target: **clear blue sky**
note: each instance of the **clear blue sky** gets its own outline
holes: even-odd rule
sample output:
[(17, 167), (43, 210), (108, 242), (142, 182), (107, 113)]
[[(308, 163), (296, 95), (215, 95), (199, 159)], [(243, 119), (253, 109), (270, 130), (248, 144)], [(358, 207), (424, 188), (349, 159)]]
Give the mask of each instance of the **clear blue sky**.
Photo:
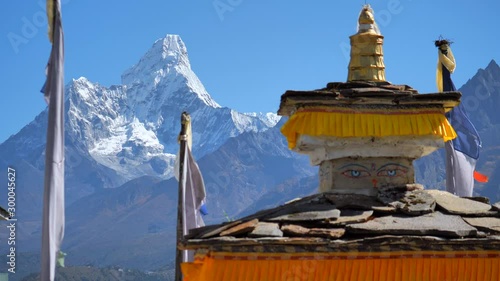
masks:
[[(62, 0), (66, 55), (65, 83), (82, 76), (106, 86), (120, 83), (120, 76), (123, 71), (137, 62), (155, 40), (168, 34), (180, 34), (187, 46), (192, 67), (214, 99), (220, 104), (243, 112), (260, 111), (277, 111), (280, 96), (286, 89), (317, 89), (332, 81), (345, 81), (347, 74), (349, 36), (355, 33), (357, 16), (365, 0), (291, 1), (287, 0), (170, 0), (125, 1), (111, 0)], [(500, 62), (500, 33), (497, 19), (500, 8), (500, 0), (470, 1), (376, 0), (367, 2), (374, 8), (385, 42), (384, 47), (387, 79), (393, 83), (408, 84), (422, 92), (435, 92), (435, 68), (437, 56), (433, 41), (441, 34), (455, 42), (452, 46), (457, 62), (457, 70), (453, 77), (456, 85), (461, 86), (481, 68), (485, 68), (491, 59)], [(31, 121), (45, 106), (40, 90), (45, 79), (44, 73), (50, 50), (50, 45), (46, 35), (44, 0), (3, 1), (0, 13), (0, 78), (2, 101), (0, 105), (0, 143)]]

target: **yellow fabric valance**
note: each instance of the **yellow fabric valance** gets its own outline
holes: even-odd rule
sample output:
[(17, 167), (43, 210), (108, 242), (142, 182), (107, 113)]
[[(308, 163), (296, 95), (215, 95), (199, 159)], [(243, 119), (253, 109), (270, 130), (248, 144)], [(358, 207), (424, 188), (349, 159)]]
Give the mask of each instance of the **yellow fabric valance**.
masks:
[(289, 148), (293, 149), (296, 145), (299, 135), (344, 137), (380, 137), (417, 135), (415, 136), (432, 135), (441, 136), (445, 142), (456, 138), (456, 133), (444, 115), (444, 109), (440, 108), (390, 109), (392, 110), (380, 109), (358, 108), (341, 108), (321, 109), (315, 108), (310, 110), (300, 110), (293, 114), (287, 122), (282, 126), (281, 131), (288, 140)]
[(438, 252), (432, 252), (402, 252), (380, 253), (330, 253), (303, 253), (297, 254), (275, 253), (210, 253), (206, 255), (196, 257), (195, 262), (182, 264), (182, 270), (185, 281), (246, 281), (261, 280), (272, 281), (297, 280), (320, 281), (331, 280), (354, 281), (439, 281), (447, 280), (462, 281), (468, 280), (483, 281), (500, 281), (500, 252), (496, 251)]

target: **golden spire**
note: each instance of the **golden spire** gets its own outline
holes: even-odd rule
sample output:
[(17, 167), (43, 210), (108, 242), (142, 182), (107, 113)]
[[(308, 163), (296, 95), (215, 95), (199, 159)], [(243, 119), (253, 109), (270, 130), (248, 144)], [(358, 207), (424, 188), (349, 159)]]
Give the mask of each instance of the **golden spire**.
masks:
[(358, 23), (358, 32), (350, 37), (351, 49), (348, 77), (348, 81), (362, 80), (363, 81), (374, 81), (376, 82), (385, 81), (385, 67), (383, 59), (383, 37), (381, 34), (375, 21), (373, 11), (369, 5), (364, 5), (359, 16)]

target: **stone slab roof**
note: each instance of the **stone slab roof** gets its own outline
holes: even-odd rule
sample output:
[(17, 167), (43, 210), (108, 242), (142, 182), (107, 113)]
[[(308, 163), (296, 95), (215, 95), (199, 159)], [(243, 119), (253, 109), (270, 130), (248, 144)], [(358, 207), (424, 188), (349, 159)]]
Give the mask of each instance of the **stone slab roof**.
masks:
[(4, 209), (1, 206), (0, 209), (0, 220), (8, 220), (10, 216), (9, 212)]
[(235, 221), (193, 229), (180, 246), (185, 249), (206, 249), (215, 251), (260, 252), (291, 252), (312, 251), (316, 252), (337, 251), (359, 251), (444, 250), (500, 250), (500, 210), (498, 205), (490, 205), (487, 198), (480, 197), (468, 198), (461, 198), (444, 191), (434, 190), (424, 190), (421, 185), (413, 184), (397, 188), (380, 189), (376, 196), (349, 194), (321, 193), (292, 201), (278, 207), (261, 211)]
[(336, 82), (328, 83), (326, 88), (309, 91), (296, 91), (290, 90), (285, 92), (281, 97), (280, 107), (278, 111), (278, 115), (288, 116), (292, 115), (295, 110), (300, 107), (313, 106), (330, 106), (334, 105), (339, 106), (372, 105), (408, 106), (412, 107), (417, 106), (438, 106), (443, 107), (448, 110), (458, 105), (461, 97), (461, 92), (451, 92), (420, 94), (414, 89), (407, 85), (394, 85), (388, 82), (374, 82), (356, 81), (354, 82)]

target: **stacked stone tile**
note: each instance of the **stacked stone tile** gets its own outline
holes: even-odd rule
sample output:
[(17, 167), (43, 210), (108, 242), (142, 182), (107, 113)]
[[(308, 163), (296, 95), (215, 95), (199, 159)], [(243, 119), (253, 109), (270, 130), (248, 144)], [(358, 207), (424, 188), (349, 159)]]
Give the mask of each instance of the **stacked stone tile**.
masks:
[(489, 203), (487, 198), (461, 198), (443, 191), (435, 190), (423, 190), (420, 185), (406, 185), (408, 186), (379, 189), (376, 196), (371, 196), (356, 194), (339, 194), (327, 192), (295, 200), (275, 208), (261, 211), (253, 215), (234, 221), (193, 230), (182, 245), (186, 249), (205, 249), (210, 251), (239, 252), (301, 252), (305, 251), (324, 252), (390, 251), (407, 250), (417, 251), (436, 250), (489, 250), (500, 249), (500, 212), (498, 207)]

